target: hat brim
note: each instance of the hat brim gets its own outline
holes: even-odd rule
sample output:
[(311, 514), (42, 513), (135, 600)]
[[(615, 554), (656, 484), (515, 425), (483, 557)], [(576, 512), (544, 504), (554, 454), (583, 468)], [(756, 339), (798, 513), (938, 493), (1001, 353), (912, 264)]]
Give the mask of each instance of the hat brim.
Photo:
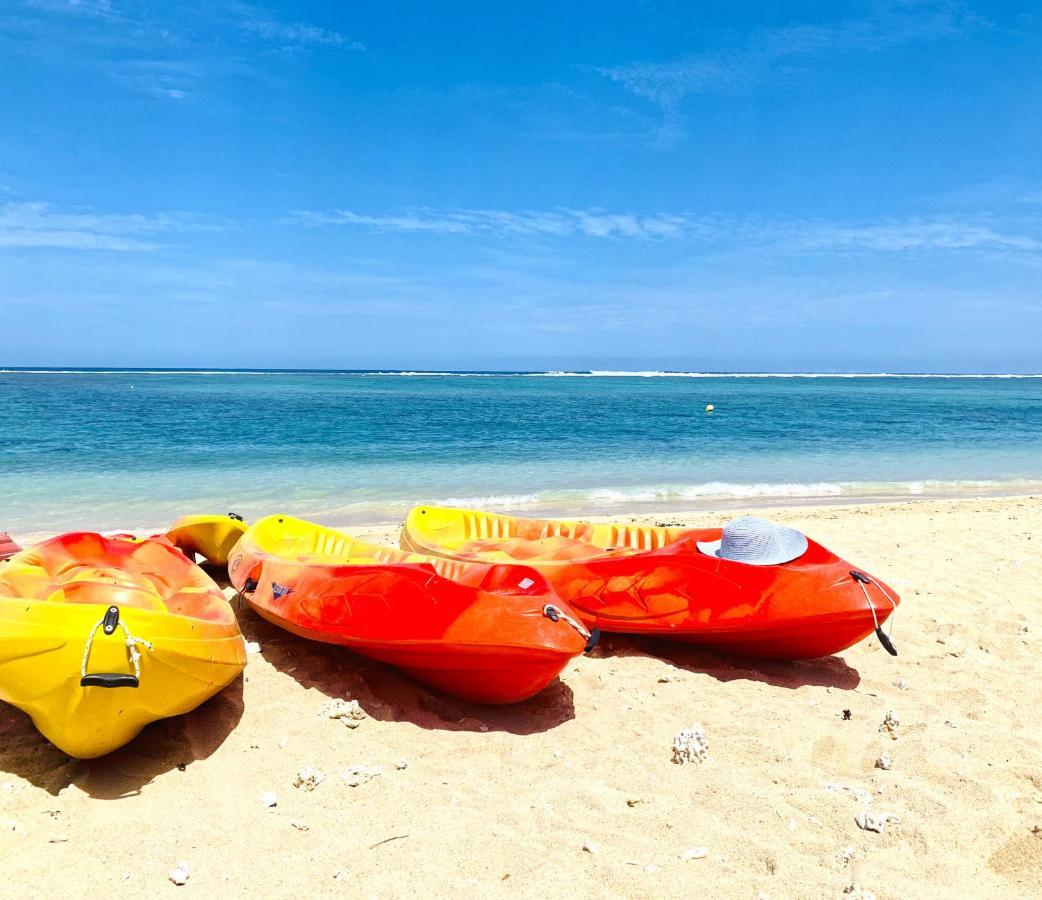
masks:
[(781, 565), (796, 560), (805, 554), (808, 548), (808, 544), (804, 536), (802, 541), (792, 547), (787, 551), (770, 556), (766, 556), (756, 559), (741, 559), (724, 556), (721, 552), (722, 540), (696, 542), (696, 546), (704, 554), (728, 561), (750, 565), (761, 566)]
[(696, 545), (700, 552), (706, 555), (713, 556), (720, 558), (720, 552), (722, 540), (716, 540), (714, 541), (697, 541)]

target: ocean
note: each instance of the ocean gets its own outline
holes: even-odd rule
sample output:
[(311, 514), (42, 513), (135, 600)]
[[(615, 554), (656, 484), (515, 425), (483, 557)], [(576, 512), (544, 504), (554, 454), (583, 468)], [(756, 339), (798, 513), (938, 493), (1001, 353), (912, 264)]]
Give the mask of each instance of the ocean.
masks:
[(72, 529), (145, 530), (163, 527), (182, 513), (236, 511), (250, 519), (278, 511), (303, 516), (331, 525), (395, 521), (417, 502), (549, 515), (760, 506), (771, 503), (1042, 492), (1042, 377), (734, 375), (650, 373), (447, 373), (14, 370), (0, 370), (0, 528), (18, 535)]

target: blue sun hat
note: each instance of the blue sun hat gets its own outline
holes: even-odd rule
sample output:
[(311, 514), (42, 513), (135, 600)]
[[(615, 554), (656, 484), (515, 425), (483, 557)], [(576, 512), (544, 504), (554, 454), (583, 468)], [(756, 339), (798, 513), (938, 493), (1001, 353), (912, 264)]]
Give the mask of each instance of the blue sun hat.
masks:
[(809, 546), (806, 536), (796, 529), (784, 526), (751, 516), (743, 516), (727, 523), (723, 528), (721, 540), (697, 542), (698, 549), (703, 553), (723, 559), (753, 565), (777, 565), (791, 561), (803, 555)]

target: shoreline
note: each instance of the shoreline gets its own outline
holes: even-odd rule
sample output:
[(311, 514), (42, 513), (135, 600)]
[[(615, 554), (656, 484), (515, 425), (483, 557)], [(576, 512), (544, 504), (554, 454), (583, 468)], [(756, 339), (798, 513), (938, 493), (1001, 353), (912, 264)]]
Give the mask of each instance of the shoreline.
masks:
[[(778, 513), (861, 507), (876, 508), (882, 506), (902, 507), (911, 505), (1021, 500), (1042, 500), (1042, 489), (1020, 492), (1000, 491), (995, 493), (977, 492), (941, 494), (781, 497), (748, 497), (722, 501), (717, 498), (702, 504), (689, 502), (676, 506), (660, 503), (634, 504), (608, 512), (599, 507), (597, 511), (526, 511), (522, 509), (503, 509), (490, 505), (486, 510), (524, 517), (605, 522), (626, 520), (651, 523), (653, 519), (667, 518), (696, 520), (700, 517), (716, 518), (749, 513), (761, 513), (767, 516)], [(362, 521), (311, 514), (290, 511), (288, 514), (360, 536), (400, 528), (405, 514)], [(139, 535), (163, 534), (174, 522), (170, 521), (159, 525), (129, 525), (118, 528), (100, 529), (103, 534), (127, 533)], [(40, 529), (35, 531), (7, 532), (18, 543), (25, 548), (66, 531)], [(207, 513), (213, 510), (186, 509), (184, 514)], [(262, 514), (287, 511), (275, 509)], [(0, 531), (4, 530), (4, 523), (0, 521)]]

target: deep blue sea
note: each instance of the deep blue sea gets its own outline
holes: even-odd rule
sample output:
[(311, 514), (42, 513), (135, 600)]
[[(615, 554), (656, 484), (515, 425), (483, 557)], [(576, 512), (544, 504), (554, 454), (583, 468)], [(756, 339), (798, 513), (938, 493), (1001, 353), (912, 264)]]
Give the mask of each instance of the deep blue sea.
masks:
[(165, 525), (181, 513), (235, 510), (250, 518), (277, 511), (307, 516), (329, 524), (393, 521), (418, 501), (557, 515), (716, 507), (823, 499), (1042, 491), (1042, 377), (850, 377), (510, 374), (393, 374), (346, 372), (37, 372), (0, 371), (0, 529), (19, 534), (70, 529), (139, 529)]

